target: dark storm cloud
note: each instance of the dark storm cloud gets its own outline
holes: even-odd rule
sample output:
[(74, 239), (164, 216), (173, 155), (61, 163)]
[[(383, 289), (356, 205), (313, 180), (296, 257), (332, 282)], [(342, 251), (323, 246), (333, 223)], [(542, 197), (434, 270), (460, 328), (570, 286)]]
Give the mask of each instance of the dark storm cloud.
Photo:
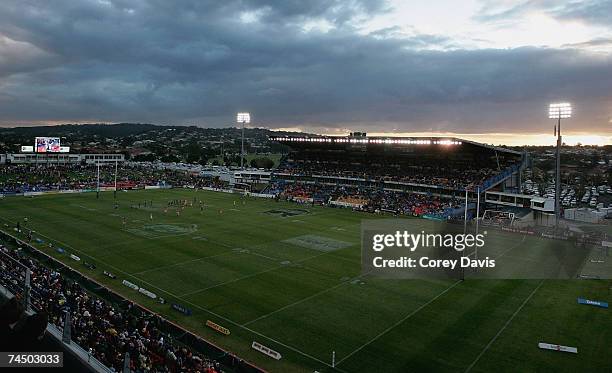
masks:
[[(363, 130), (388, 130), (395, 128), (407, 131), (434, 130), (466, 132), (501, 131), (511, 130), (534, 131), (534, 123), (545, 122), (546, 102), (560, 98), (572, 100), (584, 109), (583, 125), (590, 130), (608, 130), (611, 111), (612, 61), (608, 55), (593, 55), (576, 48), (561, 49), (527, 48), (496, 50), (461, 50), (448, 38), (436, 35), (401, 36), (392, 28), (367, 35), (356, 33), (355, 22), (376, 13), (389, 11), (385, 1), (277, 1), (267, 0), (170, 2), (161, 1), (3, 2), (0, 8), (0, 121), (6, 125), (19, 121), (132, 121), (219, 126), (230, 125), (235, 111), (252, 110), (257, 124), (279, 127), (314, 125), (331, 128), (352, 126)], [(310, 21), (334, 26), (328, 33), (303, 29)]]

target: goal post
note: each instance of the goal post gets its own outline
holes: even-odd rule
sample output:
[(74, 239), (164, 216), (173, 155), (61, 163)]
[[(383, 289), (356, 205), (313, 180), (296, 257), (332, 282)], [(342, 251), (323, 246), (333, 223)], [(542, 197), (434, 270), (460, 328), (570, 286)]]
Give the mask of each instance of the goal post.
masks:
[(485, 225), (492, 225), (509, 226), (513, 225), (515, 218), (515, 213), (506, 211), (496, 210), (485, 210), (481, 219), (481, 223)]

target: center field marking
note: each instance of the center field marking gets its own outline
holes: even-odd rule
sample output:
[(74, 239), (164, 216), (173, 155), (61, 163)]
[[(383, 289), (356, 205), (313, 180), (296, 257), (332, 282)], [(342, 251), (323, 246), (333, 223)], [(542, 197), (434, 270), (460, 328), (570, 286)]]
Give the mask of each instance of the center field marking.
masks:
[[(184, 302), (192, 306), (212, 315), (229, 323), (261, 337), (303, 356), (325, 365), (325, 366), (333, 368), (330, 363), (324, 361), (298, 349), (263, 334), (240, 324), (226, 317), (199, 305), (183, 299)], [(146, 281), (136, 276), (130, 274), (114, 266), (100, 260), (61, 241), (57, 240), (45, 235), (41, 234), (43, 237), (61, 244), (66, 247), (80, 253), (84, 256), (86, 256), (110, 268), (114, 269), (115, 272), (120, 273), (133, 278), (149, 286), (153, 289), (156, 289), (177, 299), (182, 299), (179, 296)], [(335, 370), (346, 372), (336, 367)], [(323, 253), (317, 256), (326, 255), (328, 253)], [(197, 335), (199, 333), (193, 333)]]
[(509, 325), (512, 321), (529, 301), (538, 290), (544, 282), (542, 279), (536, 288), (535, 288), (523, 302), (511, 316), (497, 333), (489, 342), (471, 364), (466, 368), (465, 372), (467, 373), (471, 371), (476, 364), (496, 340)]
[(394, 328), (401, 324), (414, 315), (445, 294), (457, 285), (462, 282), (462, 280), (458, 280), (452, 284), (433, 298), (427, 302), (423, 304), (403, 318), (386, 329), (367, 342), (362, 345), (337, 362), (336, 367), (358, 352), (390, 331)]

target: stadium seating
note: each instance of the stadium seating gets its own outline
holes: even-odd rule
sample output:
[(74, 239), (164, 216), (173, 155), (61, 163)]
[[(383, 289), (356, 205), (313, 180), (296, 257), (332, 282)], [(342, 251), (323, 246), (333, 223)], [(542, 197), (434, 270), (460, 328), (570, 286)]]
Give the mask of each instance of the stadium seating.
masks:
[[(157, 316), (144, 313), (130, 303), (123, 309), (89, 293), (77, 283), (64, 278), (60, 273), (47, 268), (32, 259), (20, 254), (19, 251), (0, 246), (0, 284), (15, 294), (21, 294), (23, 289), (20, 281), (24, 276), (24, 266), (32, 270), (31, 285), (31, 304), (36, 313), (24, 319), (23, 308), (15, 299), (0, 308), (0, 328), (8, 335), (12, 335), (11, 344), (17, 341), (17, 345), (10, 346), (11, 349), (25, 345), (41, 336), (47, 324), (47, 320), (60, 328), (64, 326), (64, 314), (66, 310), (71, 313), (72, 340), (88, 351), (102, 363), (115, 371), (122, 371), (126, 351), (130, 356), (130, 370), (138, 372), (201, 372), (212, 373), (221, 371), (220, 363), (172, 341), (159, 327), (161, 321)], [(17, 326), (13, 326), (19, 319)], [(9, 341), (3, 337), (2, 341)]]
[(447, 220), (463, 216), (463, 209), (461, 201), (453, 198), (444, 198), (425, 194), (407, 193), (378, 189), (342, 186), (333, 186), (317, 184), (289, 183), (280, 181), (272, 184), (271, 190), (277, 191), (279, 197), (291, 200), (309, 200), (313, 203), (328, 203), (336, 201), (350, 205), (361, 206), (361, 210), (369, 212), (386, 212), (398, 215), (421, 216), (428, 215), (435, 216), (441, 219)]
[[(38, 192), (58, 190), (95, 190), (98, 185), (97, 168), (92, 165), (46, 165), (42, 166), (28, 165), (6, 165), (0, 168), (0, 194), (13, 194), (29, 192)], [(155, 167), (150, 164), (122, 164), (118, 169), (117, 181), (118, 189), (137, 189), (154, 185), (165, 185), (203, 187), (203, 186), (216, 187), (221, 186), (218, 181), (197, 176), (183, 170)], [(114, 166), (100, 167), (100, 187), (114, 187), (115, 170)]]
[[(455, 190), (463, 190), (467, 188), (475, 188), (481, 185), (484, 190), (484, 185), (490, 186), (493, 182), (502, 178), (499, 172), (491, 168), (486, 167), (476, 168), (449, 164), (442, 166), (438, 165), (434, 162), (420, 162), (402, 166), (398, 165), (390, 166), (374, 162), (352, 163), (343, 163), (335, 161), (316, 159), (296, 159), (294, 154), (284, 158), (275, 173), (302, 176), (331, 176), (337, 178), (349, 178), (372, 181), (398, 182), (428, 185)], [(505, 171), (503, 177), (507, 176), (509, 171)]]

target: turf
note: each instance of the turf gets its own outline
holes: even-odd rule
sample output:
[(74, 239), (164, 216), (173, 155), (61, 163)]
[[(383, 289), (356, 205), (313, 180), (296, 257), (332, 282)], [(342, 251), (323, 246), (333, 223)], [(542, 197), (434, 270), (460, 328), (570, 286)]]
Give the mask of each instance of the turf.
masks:
[[(357, 372), (365, 371), (516, 372), (548, 371), (565, 372), (607, 370), (612, 366), (612, 311), (576, 304), (578, 296), (610, 302), (610, 281), (587, 280), (387, 280), (360, 275), (360, 222), (377, 217), (345, 210), (250, 198), (244, 199), (231, 194), (180, 189), (118, 192), (119, 209), (113, 207), (113, 193), (68, 195), (3, 198), (0, 202), (2, 229), (12, 231), (15, 222), (28, 218), (28, 224), (46, 244), (36, 244), (40, 249), (119, 292), (269, 371), (332, 371), (332, 351), (336, 352), (336, 371)], [(491, 236), (497, 254), (518, 262), (528, 256), (531, 265), (558, 243), (508, 234)], [(120, 284), (124, 278), (165, 298), (194, 310), (188, 318)], [(538, 350), (538, 341), (579, 347), (579, 355)], [(174, 207), (163, 213), (170, 199), (194, 200), (207, 205), (202, 212), (198, 203), (177, 215)], [(93, 271), (45, 246), (50, 242), (98, 266)], [(275, 361), (249, 348), (255, 340), (283, 354), (282, 360)], [(203, 325), (209, 319), (231, 330), (230, 336), (222, 335)], [(420, 219), (406, 219), (407, 226), (419, 231), (429, 224)], [(118, 276), (115, 281), (101, 274), (104, 269)], [(144, 200), (153, 201), (153, 207), (142, 207)]]

